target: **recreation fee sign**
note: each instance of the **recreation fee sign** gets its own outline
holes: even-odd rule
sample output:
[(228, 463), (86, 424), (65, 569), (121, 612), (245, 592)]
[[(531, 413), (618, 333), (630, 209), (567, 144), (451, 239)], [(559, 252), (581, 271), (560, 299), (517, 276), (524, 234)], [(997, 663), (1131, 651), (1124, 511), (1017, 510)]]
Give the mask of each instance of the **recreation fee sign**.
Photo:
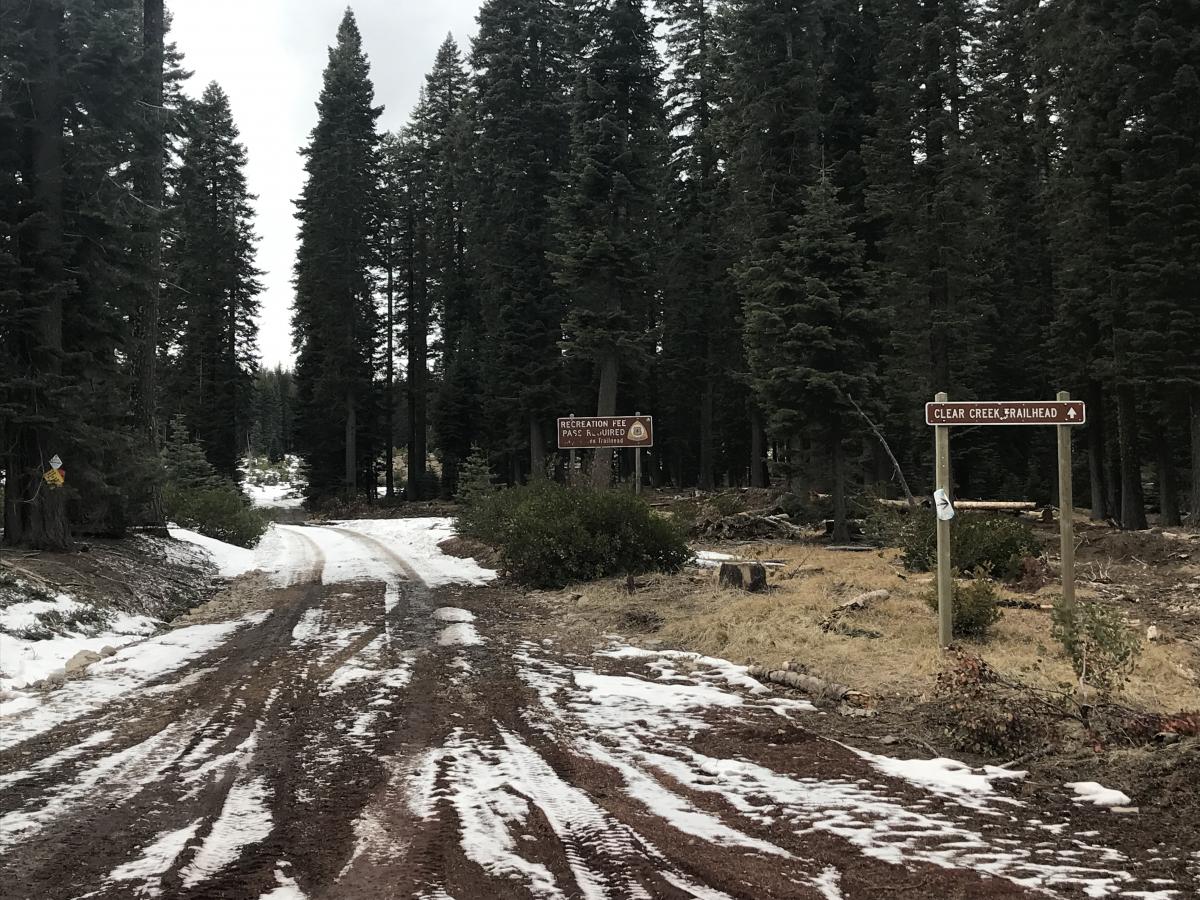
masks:
[(621, 417), (566, 417), (558, 419), (558, 449), (646, 448), (653, 447), (653, 417), (636, 415)]
[(1059, 392), (1055, 401), (1015, 401), (949, 402), (947, 394), (941, 392), (925, 408), (926, 424), (935, 427), (935, 506), (937, 517), (937, 585), (939, 624), (939, 645), (945, 647), (952, 642), (953, 624), (950, 522), (955, 516), (952, 497), (949, 451), (949, 428), (955, 426), (1026, 426), (1049, 425), (1058, 426), (1059, 508), (1063, 602), (1069, 607), (1075, 604), (1074, 571), (1073, 505), (1071, 474), (1071, 427), (1086, 423), (1086, 407), (1083, 401), (1072, 401), (1068, 392)]
[(653, 416), (643, 416), (638, 413), (633, 416), (613, 417), (564, 417), (558, 419), (558, 448), (570, 450), (569, 472), (574, 475), (576, 449), (606, 449), (635, 448), (635, 493), (641, 493), (642, 469), (641, 450), (653, 446)]

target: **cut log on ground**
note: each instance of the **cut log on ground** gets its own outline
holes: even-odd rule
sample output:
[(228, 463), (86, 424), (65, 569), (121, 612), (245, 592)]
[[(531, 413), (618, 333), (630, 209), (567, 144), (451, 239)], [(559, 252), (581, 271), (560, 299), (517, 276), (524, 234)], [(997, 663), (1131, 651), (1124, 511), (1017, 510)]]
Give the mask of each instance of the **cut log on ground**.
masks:
[(799, 690), (817, 699), (846, 704), (857, 707), (871, 706), (871, 699), (866, 693), (853, 690), (844, 685), (804, 673), (785, 669), (771, 670), (764, 666), (752, 665), (747, 670), (751, 676), (761, 681), (783, 685)]
[(871, 603), (885, 601), (891, 596), (887, 590), (877, 590), (860, 594), (850, 600), (838, 605), (821, 621), (820, 626), (824, 632), (828, 632), (836, 628), (841, 618), (849, 612), (867, 609)]
[(723, 587), (756, 593), (767, 591), (767, 578), (766, 569), (761, 563), (733, 563), (723, 562), (720, 567), (718, 577), (718, 584)]

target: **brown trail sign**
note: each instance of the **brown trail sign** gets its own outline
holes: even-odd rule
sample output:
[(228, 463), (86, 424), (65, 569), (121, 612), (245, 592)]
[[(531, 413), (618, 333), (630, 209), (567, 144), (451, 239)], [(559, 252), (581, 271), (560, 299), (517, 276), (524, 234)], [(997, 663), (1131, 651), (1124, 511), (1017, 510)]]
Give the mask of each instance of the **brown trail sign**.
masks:
[(997, 426), (1066, 425), (1080, 425), (1086, 422), (1086, 409), (1083, 401), (988, 401), (984, 402), (932, 402), (926, 404), (926, 424), (932, 426), (970, 426), (974, 425)]
[(558, 419), (558, 449), (639, 448), (653, 447), (653, 417), (636, 415), (621, 417), (567, 417)]
[(1071, 607), (1075, 604), (1074, 570), (1073, 506), (1071, 472), (1071, 427), (1086, 423), (1086, 408), (1084, 402), (1071, 400), (1068, 392), (1059, 392), (1056, 401), (949, 402), (946, 393), (938, 393), (934, 402), (926, 403), (926, 423), (935, 427), (935, 498), (937, 505), (937, 586), (939, 621), (939, 645), (945, 647), (952, 643), (953, 621), (953, 574), (951, 569), (950, 522), (955, 516), (952, 498), (949, 451), (949, 426), (1000, 426), (1055, 425), (1058, 431), (1058, 448), (1061, 566), (1064, 605)]
[(602, 449), (635, 448), (635, 492), (640, 493), (642, 476), (641, 450), (653, 446), (653, 417), (636, 414), (634, 416), (614, 417), (564, 417), (558, 419), (558, 448), (570, 450), (570, 471), (573, 478), (575, 466), (575, 450), (580, 449)]

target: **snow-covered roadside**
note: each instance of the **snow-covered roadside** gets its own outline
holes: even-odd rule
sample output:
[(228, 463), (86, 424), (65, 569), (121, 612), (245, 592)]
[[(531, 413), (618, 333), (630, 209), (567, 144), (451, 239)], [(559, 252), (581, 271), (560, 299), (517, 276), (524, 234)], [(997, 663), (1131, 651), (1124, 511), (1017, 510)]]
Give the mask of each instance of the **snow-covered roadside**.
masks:
[(395, 547), (398, 553), (426, 584), (432, 587), (450, 584), (482, 585), (494, 579), (497, 573), (481, 566), (474, 560), (451, 556), (440, 550), (439, 543), (456, 536), (453, 519), (448, 517), (423, 517), (390, 519), (355, 519), (331, 524), (359, 533)]
[[(68, 593), (60, 592), (51, 599), (31, 599), (0, 607), (0, 692), (20, 688), (43, 679), (63, 666), (82, 649), (98, 653), (105, 647), (119, 648), (155, 633), (161, 623), (147, 616), (129, 614), (113, 609), (80, 602)], [(15, 590), (20, 590), (25, 586), (18, 581)]]
[(254, 550), (239, 547), (201, 534), (187, 529), (173, 527), (168, 530), (172, 538), (192, 544), (202, 549), (217, 567), (218, 573), (221, 577), (232, 578), (253, 570), (256, 566)]

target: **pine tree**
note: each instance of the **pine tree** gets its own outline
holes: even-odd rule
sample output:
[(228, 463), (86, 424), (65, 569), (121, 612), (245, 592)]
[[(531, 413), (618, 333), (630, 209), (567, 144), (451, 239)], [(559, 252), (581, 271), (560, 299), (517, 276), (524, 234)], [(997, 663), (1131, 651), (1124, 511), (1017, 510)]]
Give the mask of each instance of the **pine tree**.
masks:
[[(737, 438), (748, 431), (743, 390), (736, 375), (741, 368), (740, 354), (730, 352), (730, 335), (738, 333), (738, 298), (727, 274), (733, 262), (725, 227), (730, 188), (723, 169), (725, 155), (720, 140), (720, 107), (724, 82), (716, 4), (710, 0), (671, 0), (661, 4), (667, 24), (667, 52), (670, 74), (666, 89), (668, 121), (672, 136), (669, 235), (664, 254), (662, 349), (659, 364), (661, 403), (659, 433), (675, 449), (668, 463), (676, 483), (697, 483), (702, 489), (714, 487), (720, 446), (740, 443)], [(740, 474), (745, 461), (727, 458), (720, 460)], [(723, 423), (735, 434), (724, 434)]]
[(833, 472), (834, 541), (848, 539), (846, 440), (857, 431), (852, 401), (870, 403), (879, 389), (875, 366), (882, 329), (871, 278), (864, 267), (864, 245), (852, 232), (853, 221), (830, 178), (823, 178), (806, 192), (806, 208), (782, 243), (770, 256), (753, 262), (742, 276), (754, 285), (754, 294), (746, 303), (745, 328), (750, 371), (759, 406), (766, 412), (769, 431), (780, 441), (791, 442), (805, 434), (817, 438), (826, 448)]
[(434, 432), (446, 489), (453, 493), (459, 463), (471, 451), (477, 424), (477, 349), (472, 343), (479, 330), (479, 306), (468, 268), (466, 208), (470, 178), (471, 123), (469, 85), (456, 42), (450, 35), (439, 48), (432, 71), (427, 75), (422, 99), (414, 113), (413, 136), (420, 146), (420, 164), (427, 197), (429, 234), (425, 247), (429, 311), (440, 327), (438, 384), (433, 416)]
[(382, 108), (374, 106), (368, 63), (353, 14), (348, 9), (338, 31), (336, 47), (331, 48), (318, 105), (318, 122), (305, 149), (307, 183), (297, 204), (301, 238), (295, 270), (296, 295), (293, 334), (297, 354), (296, 377), (298, 392), (297, 447), (310, 465), (309, 496), (314, 499), (339, 492), (348, 497), (358, 493), (359, 476), (373, 467), (370, 440), (375, 412), (374, 365), (379, 329), (372, 279), (374, 261), (377, 195), (378, 137), (375, 124)]
[[(560, 252), (555, 255), (559, 282), (571, 300), (565, 324), (567, 354), (594, 366), (598, 381), (597, 416), (615, 415), (622, 374), (645, 366), (649, 356), (648, 324), (653, 321), (654, 256), (665, 152), (664, 116), (658, 81), (659, 64), (654, 46), (653, 31), (640, 0), (608, 0), (597, 4), (588, 23), (593, 37), (583, 59), (572, 102), (570, 161), (559, 211)], [(594, 483), (605, 486), (611, 478), (611, 454), (597, 453), (591, 470)]]
[(566, 104), (568, 19), (558, 0), (489, 0), (481, 7), (472, 57), (476, 133), (473, 145), (476, 173), (470, 217), (473, 234), (471, 252), (478, 285), (485, 338), (481, 343), (481, 392), (487, 447), (505, 460), (502, 470), (519, 481), (525, 455), (530, 473), (542, 471), (547, 427), (560, 401), (562, 294), (554, 280), (549, 256), (554, 246), (552, 208), (559, 189), (556, 174), (565, 168), (569, 112)]
[(1085, 10), (1072, 3), (1050, 9), (1042, 53), (1061, 59), (1062, 71), (1054, 86), (1062, 152), (1054, 177), (1056, 289), (1058, 295), (1053, 337), (1068, 379), (1080, 387), (1089, 404), (1089, 451), (1094, 511), (1103, 493), (1103, 513), (1117, 517), (1124, 528), (1145, 528), (1135, 374), (1129, 366), (1129, 348), (1123, 321), (1129, 311), (1122, 295), (1120, 274), (1127, 264), (1127, 212), (1121, 199), (1122, 185), (1127, 175), (1121, 161), (1126, 151), (1124, 135), (1130, 79), (1129, 38), (1132, 10), (1127, 3), (1104, 2), (1088, 4)]
[(253, 212), (244, 174), (246, 154), (233, 121), (227, 95), (212, 82), (192, 111), (177, 173), (171, 214), (172, 237), (167, 254), (169, 280), (164, 305), (171, 331), (176, 335), (176, 353), (167, 380), (170, 404), (184, 416), (218, 473), (235, 480), (247, 429), (256, 360), (256, 316), (258, 311), (259, 273), (254, 264), (255, 240), (252, 223)]
[[(1200, 523), (1200, 353), (1200, 309), (1194, 289), (1200, 276), (1200, 112), (1194, 103), (1200, 89), (1200, 12), (1185, 6), (1175, 7), (1142, 2), (1130, 34), (1130, 65), (1137, 73), (1128, 93), (1132, 124), (1123, 134), (1127, 155), (1127, 182), (1118, 193), (1127, 212), (1129, 261), (1122, 279), (1128, 290), (1127, 314), (1119, 324), (1129, 355), (1124, 367), (1132, 369), (1140, 388), (1156, 401), (1155, 457), (1161, 524), (1179, 525), (1180, 509), (1176, 476), (1176, 452), (1191, 442), (1192, 471), (1191, 516)], [(1174, 426), (1190, 420), (1190, 428)]]
[[(143, 121), (136, 132), (139, 152), (135, 170), (135, 188), (144, 207), (142, 223), (136, 233), (144, 264), (142, 278), (134, 281), (135, 305), (131, 322), (133, 333), (131, 406), (136, 426), (140, 430), (148, 456), (157, 456), (160, 446), (159, 423), (157, 408), (157, 360), (159, 351), (162, 262), (162, 226), (166, 148), (164, 109), (166, 62), (165, 46), (166, 22), (164, 0), (141, 0), (142, 18), (141, 41), (141, 108)], [(147, 485), (144, 509), (139, 512), (148, 524), (162, 526), (166, 518), (160, 487), (153, 481)]]
[[(780, 3), (773, 0), (736, 0), (727, 5), (724, 17), (728, 75), (722, 122), (731, 184), (728, 237), (742, 305), (752, 302), (766, 289), (747, 276), (755, 261), (775, 254), (801, 210), (805, 186), (812, 182), (821, 166), (820, 93), (828, 53), (819, 6), (799, 0)], [(752, 478), (762, 480), (762, 428), (765, 410), (750, 410), (753, 425)], [(799, 456), (799, 447), (788, 449), (789, 456)], [(795, 475), (796, 459), (788, 461)]]
[[(946, 391), (954, 398), (975, 398), (983, 384), (983, 351), (993, 333), (993, 308), (980, 263), (986, 236), (978, 226), (986, 216), (980, 160), (965, 126), (974, 110), (968, 49), (979, 36), (978, 6), (962, 0), (903, 0), (888, 7), (880, 22), (882, 44), (876, 84), (877, 109), (871, 125), (873, 132), (864, 149), (868, 178), (868, 214), (886, 230), (876, 249), (877, 269), (885, 280), (894, 327), (893, 350), (886, 361), (891, 386), (886, 432), (909, 451), (916, 468), (931, 472), (926, 429), (917, 411), (938, 391)], [(954, 473), (966, 492), (974, 473), (973, 459), (959, 452)]]
[[(56, 2), (0, 6), (0, 138), (0, 155), (14, 162), (19, 181), (6, 183), (0, 199), (0, 215), (6, 222), (0, 255), (0, 296), (3, 300), (0, 409), (5, 485), (5, 542), (64, 550), (74, 531), (120, 534), (131, 489), (153, 479), (144, 444), (133, 445), (128, 414), (129, 379), (122, 361), (132, 358), (127, 325), (131, 312), (128, 284), (152, 276), (144, 256), (136, 252), (131, 226), (146, 217), (137, 203), (135, 153), (129, 137), (144, 127), (135, 102), (143, 88), (141, 6), (131, 0), (80, 0), (71, 4)], [(41, 480), (54, 455), (60, 456), (68, 473), (66, 487), (54, 490)]]

